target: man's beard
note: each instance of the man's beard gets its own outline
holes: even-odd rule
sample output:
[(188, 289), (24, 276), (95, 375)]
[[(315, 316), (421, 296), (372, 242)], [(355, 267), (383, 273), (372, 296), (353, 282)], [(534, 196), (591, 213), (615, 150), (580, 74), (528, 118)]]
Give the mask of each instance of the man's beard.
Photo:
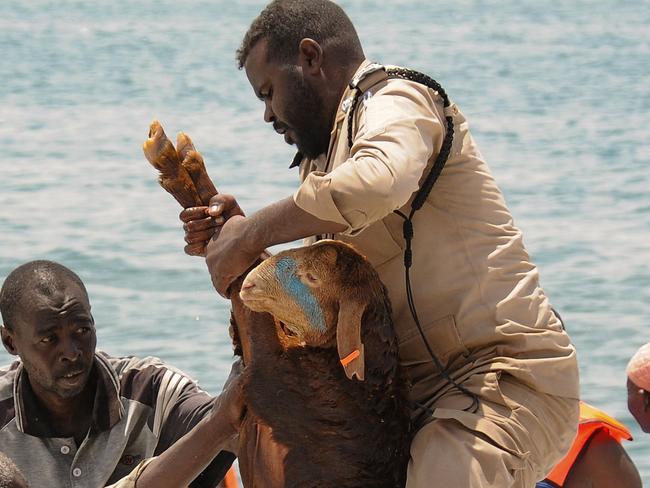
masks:
[(324, 102), (319, 93), (306, 83), (297, 70), (289, 73), (289, 89), (293, 94), (293, 101), (286, 109), (286, 123), (295, 132), (296, 138), (295, 142), (298, 149), (303, 155), (310, 159), (315, 159), (322, 154), (328, 153), (331, 128), (331, 117), (327, 114)]

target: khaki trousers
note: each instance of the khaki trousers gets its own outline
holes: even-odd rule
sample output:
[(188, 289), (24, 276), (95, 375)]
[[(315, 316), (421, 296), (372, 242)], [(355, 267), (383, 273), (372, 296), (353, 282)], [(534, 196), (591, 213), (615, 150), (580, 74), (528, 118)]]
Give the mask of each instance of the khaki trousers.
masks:
[(512, 376), (498, 372), (490, 372), (473, 376), (463, 384), (479, 395), (481, 407), (476, 414), (462, 411), (468, 404), (468, 398), (453, 390), (435, 402), (432, 420), (418, 431), (411, 444), (411, 457), (408, 468), (407, 488), (475, 488), (494, 487), (533, 488), (536, 481), (542, 479), (567, 452), (576, 433), (579, 409), (578, 400), (539, 393), (521, 384)]

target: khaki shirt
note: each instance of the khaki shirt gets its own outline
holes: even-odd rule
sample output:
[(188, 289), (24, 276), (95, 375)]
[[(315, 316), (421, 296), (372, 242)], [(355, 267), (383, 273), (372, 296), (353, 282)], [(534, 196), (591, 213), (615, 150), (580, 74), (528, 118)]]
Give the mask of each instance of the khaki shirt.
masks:
[[(423, 85), (397, 78), (376, 82), (370, 74), (365, 85), (371, 85), (357, 106), (353, 124), (353, 147), (349, 151), (347, 114), (354, 91), (348, 87), (342, 96), (331, 135), (328, 154), (316, 160), (303, 160), (300, 166), (302, 184), (293, 197), (299, 207), (320, 219), (348, 226), (342, 234), (321, 236), (345, 241), (355, 246), (374, 265), (387, 288), (392, 303), (395, 328), (400, 344), (400, 358), (412, 381), (411, 399), (432, 406), (448, 387), (427, 352), (408, 307), (405, 288), (403, 219), (392, 211), (399, 209), (408, 215), (412, 198), (436, 158), (445, 134), (445, 114), (453, 117), (454, 137), (449, 160), (423, 207), (415, 213), (411, 283), (420, 322), (433, 350), (453, 378), (461, 382), (476, 372), (503, 371), (539, 392), (574, 398), (579, 397), (576, 352), (539, 284), (537, 268), (530, 259), (502, 195), (475, 144), (463, 115), (454, 103), (445, 110), (439, 94)], [(369, 65), (368, 60), (361, 65), (357, 74)]]

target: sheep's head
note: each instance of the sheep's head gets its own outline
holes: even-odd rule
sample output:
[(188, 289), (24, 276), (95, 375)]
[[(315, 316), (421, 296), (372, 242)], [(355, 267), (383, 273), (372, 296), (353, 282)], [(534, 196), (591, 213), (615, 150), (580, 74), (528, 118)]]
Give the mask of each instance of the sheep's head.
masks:
[(284, 324), (285, 328), (306, 345), (326, 347), (336, 345), (347, 376), (351, 379), (356, 374), (359, 380), (364, 380), (364, 353), (361, 338), (361, 320), (363, 313), (373, 294), (382, 293), (383, 289), (376, 273), (367, 260), (348, 245), (337, 241), (323, 240), (313, 245), (281, 252), (263, 262), (249, 273), (242, 286), (240, 296), (246, 306), (255, 311), (269, 313)]

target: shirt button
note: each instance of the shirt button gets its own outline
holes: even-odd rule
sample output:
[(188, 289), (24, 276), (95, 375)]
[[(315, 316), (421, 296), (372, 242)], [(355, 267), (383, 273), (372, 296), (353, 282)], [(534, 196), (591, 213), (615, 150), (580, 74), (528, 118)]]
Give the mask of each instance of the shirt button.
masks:
[(74, 477), (80, 477), (82, 473), (81, 469), (79, 468), (74, 468), (72, 473)]
[(66, 445), (65, 445), (60, 448), (60, 452), (65, 455), (69, 454), (70, 450), (70, 447)]

